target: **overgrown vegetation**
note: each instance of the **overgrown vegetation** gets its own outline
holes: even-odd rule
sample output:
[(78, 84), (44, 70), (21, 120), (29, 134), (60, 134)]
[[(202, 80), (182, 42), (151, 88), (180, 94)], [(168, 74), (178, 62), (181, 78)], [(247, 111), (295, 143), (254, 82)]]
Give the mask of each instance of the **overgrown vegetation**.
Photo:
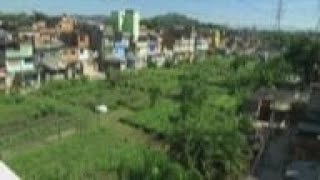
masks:
[[(18, 95), (2, 96), (0, 101), (1, 111), (0, 131), (3, 135), (0, 139), (1, 152), (5, 160), (25, 179), (237, 179), (243, 176), (247, 171), (251, 153), (246, 139), (251, 130), (250, 121), (240, 110), (244, 99), (258, 87), (271, 85), (284, 78), (287, 72), (287, 65), (281, 60), (272, 60), (268, 62), (261, 62), (255, 59), (247, 57), (212, 57), (203, 62), (164, 69), (148, 69), (136, 72), (126, 72), (118, 77), (118, 81), (89, 81), (85, 79), (80, 80), (51, 82), (43, 86), (39, 91), (31, 93), (26, 96)], [(44, 142), (53, 135), (58, 135), (68, 132), (72, 129), (79, 133), (62, 138), (58, 141), (38, 147), (33, 144)], [(94, 107), (99, 104), (106, 104), (110, 110), (111, 114), (98, 116), (94, 112)], [(154, 134), (159, 135), (161, 143), (165, 144), (168, 148), (158, 150), (152, 144), (157, 144), (159, 139), (152, 139)], [(133, 127), (129, 128), (116, 120), (120, 118)], [(143, 129), (146, 134), (138, 135), (139, 129)], [(125, 115), (124, 110), (130, 111), (130, 116)], [(24, 149), (15, 152), (23, 144)], [(117, 113), (116, 119), (112, 113)], [(152, 143), (147, 143), (151, 138)]]
[(185, 179), (189, 173), (184, 170), (179, 164), (171, 163), (165, 154), (150, 150), (143, 144), (136, 144), (125, 139), (119, 140), (117, 133), (109, 126), (87, 134), (81, 137), (77, 136), (66, 139), (60, 143), (37, 150), (16, 156), (10, 163), (24, 179), (177, 179), (181, 178)]
[(170, 144), (170, 153), (172, 157), (188, 168), (196, 172), (204, 179), (239, 179), (246, 171), (249, 166), (250, 153), (250, 149), (247, 143), (246, 138), (251, 129), (249, 119), (239, 111), (246, 97), (250, 94), (257, 88), (261, 86), (270, 86), (279, 81), (283, 80), (290, 70), (283, 60), (279, 59), (270, 60), (269, 62), (260, 62), (256, 59), (248, 57), (237, 57), (233, 58), (214, 58), (188, 67), (184, 67), (183, 72), (178, 78), (178, 83), (176, 87), (180, 92), (170, 100), (162, 101), (148, 109), (139, 112), (127, 120), (149, 131), (154, 131), (165, 137), (166, 141)]

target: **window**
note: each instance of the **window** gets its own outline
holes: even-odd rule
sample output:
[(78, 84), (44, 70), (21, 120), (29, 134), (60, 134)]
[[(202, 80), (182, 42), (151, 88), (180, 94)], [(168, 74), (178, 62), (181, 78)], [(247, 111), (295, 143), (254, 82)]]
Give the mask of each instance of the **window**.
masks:
[(33, 59), (31, 58), (26, 58), (25, 61), (26, 64), (29, 64), (33, 62)]
[(81, 55), (82, 54), (84, 53), (84, 49), (82, 47), (80, 50)]

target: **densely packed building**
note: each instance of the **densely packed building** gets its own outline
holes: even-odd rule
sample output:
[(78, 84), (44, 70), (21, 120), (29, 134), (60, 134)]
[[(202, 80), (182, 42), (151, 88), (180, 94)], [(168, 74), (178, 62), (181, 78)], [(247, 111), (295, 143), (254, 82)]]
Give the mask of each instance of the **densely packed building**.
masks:
[(25, 85), (39, 85), (43, 81), (59, 77), (70, 79), (83, 75), (91, 77), (98, 77), (102, 76), (102, 72), (111, 68), (119, 70), (132, 69), (139, 69), (149, 66), (147, 65), (163, 66), (166, 62), (177, 63), (184, 60), (192, 61), (196, 57), (204, 57), (210, 50), (220, 48), (222, 36), (219, 30), (200, 30), (195, 27), (175, 26), (171, 28), (165, 28), (151, 29), (140, 24), (140, 16), (139, 12), (132, 10), (125, 10), (111, 12), (111, 18), (112, 22), (108, 25), (92, 22), (78, 22), (70, 16), (64, 15), (54, 23), (43, 20), (36, 21), (29, 27), (20, 28), (16, 33), (0, 30), (0, 67), (0, 77), (7, 90), (8, 90), (17, 83)]

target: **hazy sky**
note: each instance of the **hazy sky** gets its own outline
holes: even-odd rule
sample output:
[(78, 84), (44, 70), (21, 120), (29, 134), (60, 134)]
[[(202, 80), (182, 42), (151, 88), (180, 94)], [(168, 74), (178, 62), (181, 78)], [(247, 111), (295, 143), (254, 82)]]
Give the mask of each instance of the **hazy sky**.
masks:
[[(37, 10), (45, 12), (49, 14), (57, 14), (66, 13), (71, 14), (75, 13), (80, 14), (104, 14), (108, 15), (110, 11), (116, 9), (133, 8), (140, 11), (142, 16), (147, 17), (159, 14), (163, 14), (169, 12), (176, 12), (183, 13), (190, 16), (195, 17), (203, 21), (219, 23), (236, 26), (242, 26), (273, 27), (275, 23), (275, 19), (277, 4), (277, 0), (0, 0), (0, 11), (9, 12), (32, 12), (33, 10)], [(283, 26), (289, 28), (312, 29), (316, 26), (317, 18), (320, 14), (320, 10), (318, 10), (318, 0), (284, 0), (283, 22)]]

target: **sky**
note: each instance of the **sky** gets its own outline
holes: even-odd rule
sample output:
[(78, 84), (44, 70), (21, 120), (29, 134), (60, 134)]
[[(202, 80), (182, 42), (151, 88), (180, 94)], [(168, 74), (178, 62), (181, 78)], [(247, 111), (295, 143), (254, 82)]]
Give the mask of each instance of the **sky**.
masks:
[[(7, 12), (31, 12), (35, 10), (44, 12), (48, 14), (55, 15), (65, 13), (69, 14), (102, 15), (109, 15), (111, 10), (118, 10), (128, 8), (132, 8), (140, 11), (142, 17), (149, 17), (160, 14), (164, 14), (170, 12), (175, 12), (185, 14), (205, 22), (210, 22), (238, 27), (243, 26), (269, 29), (275, 27), (275, 21), (277, 5), (278, 0), (0, 0), (0, 11)], [(295, 29), (310, 30), (316, 27), (317, 20), (320, 15), (320, 8), (319, 6), (320, 0), (283, 0), (283, 8), (282, 27), (288, 29)]]

